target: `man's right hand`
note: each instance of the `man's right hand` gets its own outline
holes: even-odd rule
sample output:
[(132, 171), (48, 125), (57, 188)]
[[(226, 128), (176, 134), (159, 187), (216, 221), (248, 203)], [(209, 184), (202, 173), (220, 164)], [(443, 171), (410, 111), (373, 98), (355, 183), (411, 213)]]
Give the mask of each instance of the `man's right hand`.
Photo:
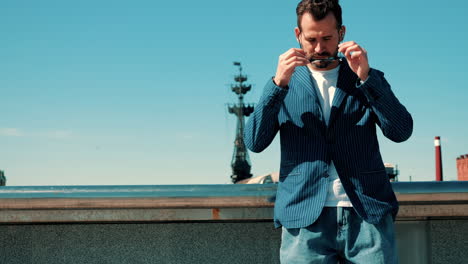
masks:
[(301, 49), (296, 48), (292, 48), (283, 54), (279, 56), (279, 60), (276, 74), (274, 78), (274, 81), (276, 85), (283, 88), (287, 87), (291, 77), (294, 71), (295, 67), (300, 66), (304, 66), (310, 63), (306, 57), (306, 53)]

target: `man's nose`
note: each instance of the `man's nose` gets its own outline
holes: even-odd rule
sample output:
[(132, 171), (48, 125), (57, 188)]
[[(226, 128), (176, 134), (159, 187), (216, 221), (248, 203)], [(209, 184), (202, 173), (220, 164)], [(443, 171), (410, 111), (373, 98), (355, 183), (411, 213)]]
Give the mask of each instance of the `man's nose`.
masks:
[(315, 53), (318, 53), (319, 54), (323, 52), (324, 50), (324, 45), (322, 43), (318, 42), (315, 47)]

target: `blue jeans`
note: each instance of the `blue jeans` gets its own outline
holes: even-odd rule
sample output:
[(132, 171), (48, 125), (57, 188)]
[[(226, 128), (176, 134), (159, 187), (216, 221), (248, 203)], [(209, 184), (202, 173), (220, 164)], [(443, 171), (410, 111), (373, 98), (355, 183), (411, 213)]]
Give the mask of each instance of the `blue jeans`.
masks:
[(378, 224), (370, 224), (361, 219), (351, 207), (325, 207), (317, 221), (308, 227), (302, 228), (294, 228), (288, 229), (283, 226), (282, 233), (282, 239), (280, 253), (280, 259), (282, 264), (304, 264), (327, 263), (388, 264), (398, 263), (394, 233), (394, 226), (392, 217), (390, 214)]

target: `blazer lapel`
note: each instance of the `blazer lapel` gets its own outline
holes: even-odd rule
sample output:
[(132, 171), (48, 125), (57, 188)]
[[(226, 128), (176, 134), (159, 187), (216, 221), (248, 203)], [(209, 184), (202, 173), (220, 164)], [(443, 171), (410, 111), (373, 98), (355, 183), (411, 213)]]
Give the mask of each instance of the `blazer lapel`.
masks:
[(317, 90), (312, 80), (311, 74), (307, 66), (301, 66), (295, 68), (295, 74), (294, 72), (295, 81), (299, 82), (298, 87), (301, 87), (301, 90), (305, 88), (305, 92), (311, 94), (314, 101), (313, 106), (315, 107), (312, 110), (318, 117), (323, 123), (324, 121), (323, 112), (321, 104), (319, 95), (317, 94)]

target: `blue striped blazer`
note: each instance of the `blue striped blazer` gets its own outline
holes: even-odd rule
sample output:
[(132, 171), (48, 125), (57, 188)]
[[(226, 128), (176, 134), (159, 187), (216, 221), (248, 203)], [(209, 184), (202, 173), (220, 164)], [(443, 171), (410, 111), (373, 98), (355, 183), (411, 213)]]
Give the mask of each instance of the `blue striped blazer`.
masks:
[(411, 115), (395, 96), (381, 71), (372, 68), (365, 83), (358, 85), (358, 77), (349, 67), (347, 62), (343, 60), (340, 67), (336, 91), (333, 100), (328, 127), (323, 116), (319, 97), (313, 85), (310, 72), (306, 66), (297, 67), (286, 89), (276, 86), (272, 80), (268, 81), (259, 102), (245, 127), (245, 144), (252, 152), (261, 152), (271, 143), (278, 131), (280, 132), (281, 157), (280, 176), (274, 212), (275, 227), (297, 228), (311, 225), (319, 216), (326, 201), (328, 177), (327, 171), (329, 164), (333, 161), (344, 188), (356, 212), (368, 223), (377, 223), (390, 212), (395, 217), (398, 211), (398, 204), (384, 167), (379, 148), (376, 131), (377, 124), (386, 137), (395, 142), (402, 142), (409, 138), (413, 129), (413, 121)]

